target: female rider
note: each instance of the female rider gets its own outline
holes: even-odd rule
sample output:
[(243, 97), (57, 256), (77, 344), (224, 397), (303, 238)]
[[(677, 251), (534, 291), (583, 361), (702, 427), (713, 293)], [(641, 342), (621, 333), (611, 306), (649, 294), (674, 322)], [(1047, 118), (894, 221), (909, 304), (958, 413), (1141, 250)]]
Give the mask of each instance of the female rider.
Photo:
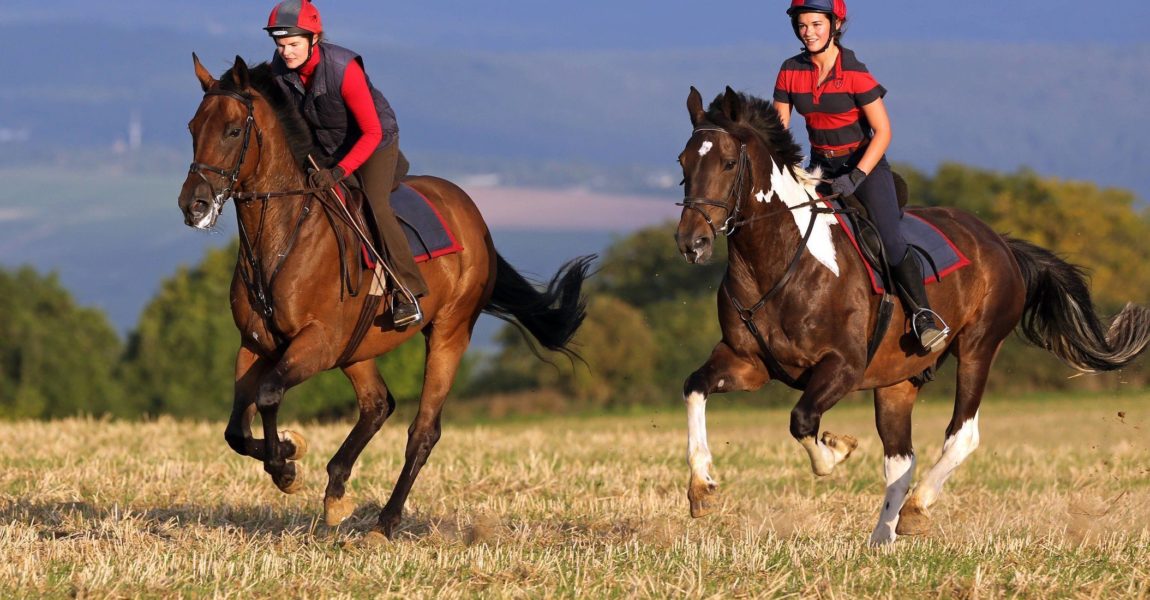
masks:
[(389, 200), (398, 163), (407, 164), (399, 149), (397, 121), (388, 101), (371, 83), (365, 73), (361, 57), (348, 49), (323, 41), (323, 28), (319, 13), (309, 0), (283, 0), (271, 11), (266, 29), (277, 45), (271, 66), (277, 82), (297, 102), (301, 112), (311, 127), (316, 144), (336, 162), (334, 167), (313, 172), (310, 180), (315, 187), (330, 188), (357, 170), (362, 178), (385, 249), (399, 282), (410, 294), (399, 291), (393, 295), (393, 322), (396, 327), (418, 324), (423, 318), (417, 299), (427, 294), (427, 287), (414, 261), (405, 236), (390, 206)]
[(902, 216), (897, 200), (893, 176), (885, 155), (891, 140), (891, 126), (883, 101), (886, 90), (873, 78), (851, 50), (841, 47), (840, 42), (846, 20), (845, 0), (793, 0), (788, 11), (794, 32), (804, 46), (802, 52), (784, 62), (777, 79), (774, 94), (775, 106), (785, 127), (789, 127), (792, 106), (804, 117), (811, 145), (811, 167), (821, 166), (824, 176), (831, 178), (832, 191), (843, 196), (853, 194), (865, 204), (878, 230), (895, 278), (913, 302), (911, 324), (924, 351), (937, 351), (944, 346), (950, 328), (935, 326), (936, 314), (930, 310), (920, 263), (908, 246), (899, 227)]

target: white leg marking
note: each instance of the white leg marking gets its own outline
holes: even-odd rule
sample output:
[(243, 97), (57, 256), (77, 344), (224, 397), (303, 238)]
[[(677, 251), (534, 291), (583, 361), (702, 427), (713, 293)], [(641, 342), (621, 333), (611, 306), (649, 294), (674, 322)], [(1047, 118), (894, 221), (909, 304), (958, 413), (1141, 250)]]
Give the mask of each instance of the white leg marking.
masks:
[(916, 461), (914, 455), (888, 457), (884, 458), (884, 470), (886, 485), (885, 496), (876, 527), (870, 538), (870, 545), (875, 546), (893, 542), (897, 537), (895, 531), (899, 516), (899, 512), (908, 494), (913, 477)]
[(703, 141), (698, 152), (700, 157), (704, 156), (710, 151), (713, 146), (712, 141)]
[(800, 439), (800, 443), (809, 454), (813, 470), (816, 475), (821, 476), (829, 475), (833, 470), (835, 465), (842, 460), (832, 449), (828, 447), (821, 441), (812, 436)]
[(957, 468), (979, 445), (978, 413), (974, 417), (966, 421), (957, 432), (945, 441), (940, 459), (930, 469), (916, 488), (914, 495), (919, 506), (926, 509), (936, 500), (944, 484)]
[(707, 440), (705, 416), (706, 396), (697, 392), (693, 392), (685, 399), (687, 407), (688, 427), (688, 438), (687, 459), (691, 472), (692, 480), (700, 480), (710, 484), (715, 483), (709, 474), (712, 461), (712, 457)]

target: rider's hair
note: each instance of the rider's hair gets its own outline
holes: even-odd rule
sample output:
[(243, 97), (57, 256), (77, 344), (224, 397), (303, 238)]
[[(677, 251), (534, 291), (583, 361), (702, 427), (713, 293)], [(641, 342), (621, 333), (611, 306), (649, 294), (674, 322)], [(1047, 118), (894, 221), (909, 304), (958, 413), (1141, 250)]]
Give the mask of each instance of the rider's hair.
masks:
[(791, 16), (792, 29), (798, 37), (798, 20), (800, 16), (805, 13), (813, 12), (824, 15), (831, 22), (833, 26), (837, 25), (836, 30), (832, 37), (835, 44), (841, 47), (841, 39), (845, 31), (849, 19), (845, 18), (840, 20), (832, 14), (816, 11), (795, 11)]

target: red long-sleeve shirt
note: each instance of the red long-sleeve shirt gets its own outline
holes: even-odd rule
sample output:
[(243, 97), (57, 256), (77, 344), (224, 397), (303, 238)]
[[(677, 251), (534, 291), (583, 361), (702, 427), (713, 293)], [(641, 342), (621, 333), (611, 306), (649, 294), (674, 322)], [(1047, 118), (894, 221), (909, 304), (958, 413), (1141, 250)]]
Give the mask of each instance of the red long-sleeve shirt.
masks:
[[(356, 122), (361, 134), (352, 147), (338, 164), (346, 174), (350, 175), (365, 162), (382, 142), (384, 134), (367, 81), (363, 68), (358, 61), (349, 61), (341, 85), (341, 96)], [(312, 75), (320, 61), (320, 46), (316, 45), (311, 58), (297, 70), (304, 86), (310, 88)]]

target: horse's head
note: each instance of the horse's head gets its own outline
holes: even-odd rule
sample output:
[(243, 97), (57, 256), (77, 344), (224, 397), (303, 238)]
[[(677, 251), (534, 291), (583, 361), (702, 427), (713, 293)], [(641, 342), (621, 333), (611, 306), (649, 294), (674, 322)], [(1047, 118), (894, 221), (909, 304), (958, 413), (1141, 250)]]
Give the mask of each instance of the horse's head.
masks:
[[(676, 233), (679, 250), (690, 263), (703, 263), (711, 258), (715, 239), (719, 234), (732, 235), (753, 210), (752, 198), (769, 199), (776, 182), (775, 171), (788, 170), (793, 181), (800, 172), (801, 151), (781, 122), (776, 111), (769, 102), (736, 92), (729, 87), (704, 110), (701, 94), (693, 86), (686, 102), (693, 129), (692, 134), (679, 158), (683, 172), (684, 206)], [(763, 173), (764, 165), (774, 165), (769, 172)]]
[(178, 203), (187, 225), (199, 229), (213, 228), (225, 203), (256, 169), (260, 133), (257, 127), (254, 94), (250, 91), (249, 70), (243, 59), (237, 56), (232, 70), (220, 81), (214, 79), (193, 53), (195, 72), (204, 92), (204, 97), (189, 125), (193, 141), (193, 161), (181, 190)]

